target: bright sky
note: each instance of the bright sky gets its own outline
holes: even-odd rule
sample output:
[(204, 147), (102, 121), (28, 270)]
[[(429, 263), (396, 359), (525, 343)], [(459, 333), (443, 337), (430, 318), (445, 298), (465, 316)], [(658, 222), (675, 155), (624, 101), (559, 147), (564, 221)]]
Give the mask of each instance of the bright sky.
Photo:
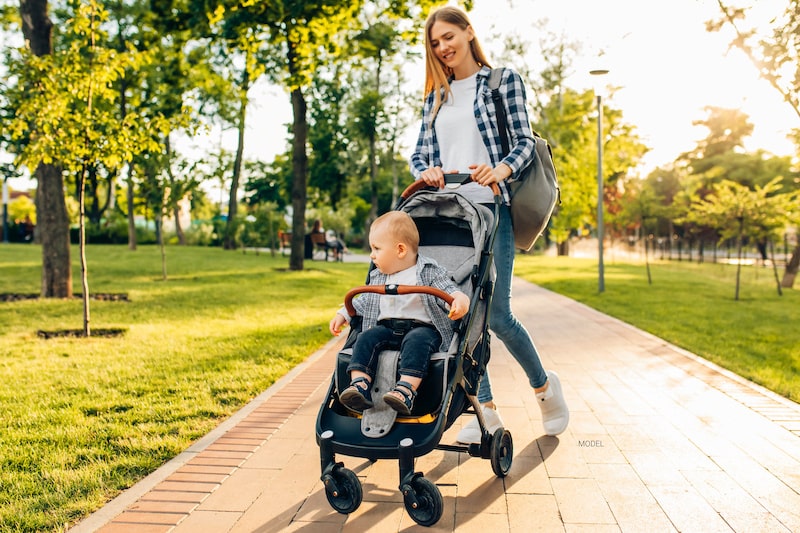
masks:
[[(691, 122), (706, 118), (705, 106), (740, 108), (755, 126), (753, 136), (746, 141), (748, 150), (763, 149), (780, 156), (792, 153), (792, 145), (785, 137), (792, 127), (800, 127), (800, 120), (767, 82), (758, 78), (755, 68), (741, 52), (727, 49), (732, 35), (731, 30), (715, 33), (705, 32), (705, 21), (717, 17), (719, 8), (715, 0), (673, 0), (669, 2), (645, 2), (638, 0), (561, 0), (557, 2), (537, 0), (513, 0), (514, 8), (504, 9), (505, 3), (498, 0), (475, 0), (475, 8), (469, 15), (481, 41), (496, 67), (503, 64), (488, 36), (507, 27), (529, 33), (533, 49), (538, 47), (538, 39), (533, 24), (540, 18), (547, 17), (549, 31), (582, 43), (582, 53), (567, 84), (576, 89), (592, 88), (594, 80), (587, 71), (600, 67), (610, 70), (602, 82), (620, 88), (608, 105), (622, 110), (624, 119), (635, 125), (644, 142), (653, 149), (646, 157), (642, 170), (643, 175), (655, 167), (671, 162), (681, 153), (692, 149), (707, 133), (706, 128), (693, 126)], [(262, 87), (252, 95), (256, 107), (251, 112), (246, 140), (247, 156), (271, 161), (275, 154), (286, 150), (285, 123), (291, 121), (289, 98), (280, 88)], [(785, 0), (758, 0), (759, 19), (783, 12)], [(405, 153), (412, 149), (418, 124), (406, 136)], [(421, 61), (416, 69), (420, 79), (415, 82), (421, 91), (423, 68)], [(600, 49), (605, 51), (602, 65), (597, 58)], [(533, 56), (532, 70), (536, 71), (536, 60)]]

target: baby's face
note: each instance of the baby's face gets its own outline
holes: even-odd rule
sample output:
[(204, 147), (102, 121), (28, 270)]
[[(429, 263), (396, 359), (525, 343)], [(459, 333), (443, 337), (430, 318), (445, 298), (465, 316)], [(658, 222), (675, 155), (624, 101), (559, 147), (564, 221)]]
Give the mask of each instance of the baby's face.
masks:
[(405, 267), (402, 261), (404, 254), (401, 253), (400, 246), (392, 237), (387, 224), (381, 224), (376, 227), (371, 228), (369, 238), (371, 251), (370, 258), (378, 269), (385, 274), (392, 274), (404, 269)]

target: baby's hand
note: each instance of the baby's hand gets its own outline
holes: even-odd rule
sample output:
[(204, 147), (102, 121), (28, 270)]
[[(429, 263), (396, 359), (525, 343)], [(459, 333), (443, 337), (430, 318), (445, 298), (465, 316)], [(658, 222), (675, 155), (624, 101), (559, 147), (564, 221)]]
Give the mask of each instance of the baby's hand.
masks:
[(330, 321), (329, 325), (329, 329), (332, 335), (337, 336), (341, 333), (343, 326), (346, 322), (345, 318), (341, 314), (337, 313), (334, 318)]
[(456, 320), (464, 316), (469, 311), (470, 300), (468, 296), (461, 292), (452, 293), (454, 298), (450, 306), (450, 310), (448, 316), (451, 320)]

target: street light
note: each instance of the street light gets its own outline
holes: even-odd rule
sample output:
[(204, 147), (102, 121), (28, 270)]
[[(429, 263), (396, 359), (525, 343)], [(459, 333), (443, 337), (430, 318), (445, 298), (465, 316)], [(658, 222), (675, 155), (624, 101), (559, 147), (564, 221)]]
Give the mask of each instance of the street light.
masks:
[[(598, 290), (600, 293), (604, 292), (604, 268), (603, 249), (604, 231), (603, 214), (604, 210), (603, 201), (604, 196), (603, 185), (602, 160), (602, 120), (603, 112), (601, 91), (595, 89), (597, 106), (597, 184), (598, 188), (597, 217), (598, 255)], [(590, 75), (597, 76), (607, 75), (609, 71), (605, 69), (596, 69), (590, 71)]]

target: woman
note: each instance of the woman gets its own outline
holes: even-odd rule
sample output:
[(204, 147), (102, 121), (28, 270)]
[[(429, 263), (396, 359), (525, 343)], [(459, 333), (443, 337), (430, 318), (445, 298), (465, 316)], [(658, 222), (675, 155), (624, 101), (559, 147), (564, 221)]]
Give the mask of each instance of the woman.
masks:
[[(314, 235), (320, 235), (316, 238), (324, 241), (325, 248), (333, 251), (333, 257), (335, 261), (342, 259), (342, 255), (347, 251), (343, 241), (341, 241), (333, 230), (324, 230), (321, 219), (315, 219), (309, 236)], [(312, 238), (312, 241), (323, 245), (320, 241)]]
[[(426, 23), (426, 77), (422, 124), (415, 150), (410, 159), (411, 173), (429, 185), (444, 188), (444, 172), (471, 173), (473, 183), (462, 185), (459, 191), (472, 202), (493, 207), (493, 197), (489, 185), (496, 182), (504, 195), (493, 252), (497, 274), (490, 314), (490, 328), (524, 369), (541, 407), (545, 433), (552, 436), (564, 432), (570, 419), (558, 375), (552, 371), (545, 372), (530, 335), (514, 315), (510, 305), (515, 249), (509, 204), (510, 198), (506, 182), (515, 180), (533, 156), (534, 140), (527, 114), (525, 88), (520, 76), (511, 69), (504, 69), (500, 87), (509, 123), (511, 149), (509, 154), (503, 154), (495, 119), (495, 108), (488, 85), (488, 79), (491, 69), (465, 13), (457, 7), (447, 6), (432, 11)], [(478, 397), (490, 434), (504, 425), (494, 405), (488, 372), (481, 381)], [(456, 439), (463, 443), (480, 443), (481, 431), (475, 418), (463, 428)]]

